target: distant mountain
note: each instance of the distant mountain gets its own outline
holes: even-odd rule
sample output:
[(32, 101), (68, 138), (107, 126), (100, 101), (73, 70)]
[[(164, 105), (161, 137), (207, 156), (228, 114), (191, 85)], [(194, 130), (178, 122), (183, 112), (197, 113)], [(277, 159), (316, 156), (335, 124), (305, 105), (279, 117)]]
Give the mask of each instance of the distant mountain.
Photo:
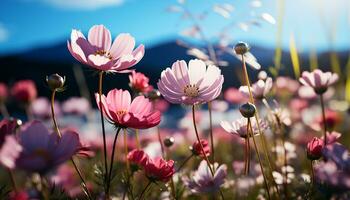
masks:
[[(68, 87), (63, 98), (68, 96), (79, 95), (79, 88), (76, 82), (72, 68), (73, 64), (78, 64), (70, 54), (68, 50), (65, 42), (50, 46), (38, 48), (12, 55), (0, 57), (0, 65), (3, 69), (0, 75), (0, 81), (11, 84), (16, 80), (29, 78), (36, 81), (40, 95), (47, 95), (48, 91), (45, 87), (45, 77), (53, 73), (58, 73), (67, 77), (67, 83)], [(182, 59), (188, 60), (194, 57), (187, 55), (187, 48), (178, 45), (175, 41), (171, 41), (162, 43), (146, 49), (144, 57), (136, 67), (137, 71), (143, 72), (150, 77), (152, 84), (155, 84), (159, 77), (162, 70), (170, 66), (174, 61)], [(221, 67), (225, 77), (225, 87), (234, 85), (238, 86), (239, 81), (237, 77), (233, 75), (240, 65), (238, 60), (227, 54), (220, 56), (231, 64), (227, 67)], [(274, 50), (261, 47), (256, 47), (252, 46), (252, 52), (257, 58), (260, 64), (264, 67), (273, 66)], [(106, 76), (105, 85), (104, 87), (106, 91), (113, 88), (128, 88), (128, 75), (110, 75)], [(94, 71), (84, 65), (83, 69), (90, 91), (97, 91), (97, 76), (95, 76)], [(283, 63), (286, 63), (283, 73), (288, 75), (292, 71), (289, 53), (283, 51), (282, 56)], [(323, 53), (319, 55), (319, 66), (330, 66), (329, 57), (328, 53)], [(341, 64), (345, 65), (348, 54), (347, 52), (339, 52), (338, 54)], [(309, 65), (308, 59), (308, 55), (300, 55), (301, 59), (301, 66), (305, 67)]]

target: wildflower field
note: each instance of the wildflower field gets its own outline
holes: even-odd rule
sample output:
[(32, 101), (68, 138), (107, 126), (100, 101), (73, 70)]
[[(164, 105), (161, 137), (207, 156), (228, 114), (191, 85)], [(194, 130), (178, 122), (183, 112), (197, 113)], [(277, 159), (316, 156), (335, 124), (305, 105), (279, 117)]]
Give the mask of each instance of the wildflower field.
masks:
[[(179, 30), (181, 37), (177, 37), (175, 45), (169, 45), (148, 55), (147, 42), (142, 42), (127, 29), (134, 30), (135, 24), (117, 21), (124, 25), (122, 30), (102, 21), (82, 25), (78, 23), (66, 30), (63, 48), (41, 50), (28, 55), (38, 56), (40, 61), (26, 61), (22, 54), (0, 57), (0, 63), (3, 73), (0, 83), (0, 199), (20, 200), (39, 199), (87, 199), (91, 200), (138, 199), (313, 199), (350, 199), (350, 154), (349, 150), (350, 78), (350, 66), (349, 45), (341, 48), (331, 44), (323, 53), (300, 51), (297, 38), (302, 36), (283, 32), (283, 26), (288, 26), (290, 22), (283, 21), (290, 5), (284, 0), (272, 1), (277, 7), (274, 13), (265, 12), (264, 1), (256, 0), (241, 3), (236, 7), (234, 2), (204, 1), (208, 8), (200, 12), (193, 7), (202, 3), (194, 0), (175, 1), (163, 8), (164, 13), (158, 15), (176, 19), (171, 28), (185, 22), (186, 28)], [(276, 41), (271, 54), (248, 40), (266, 26), (274, 27)], [(337, 41), (337, 34), (331, 26), (325, 26), (325, 31), (330, 42)], [(227, 22), (221, 27), (213, 22), (210, 26), (204, 22), (210, 17)], [(159, 68), (144, 67), (143, 59), (154, 64), (167, 62)], [(96, 5), (89, 0), (83, 7), (90, 13), (96, 12), (88, 6)], [(340, 10), (349, 13), (350, 4), (346, 3)], [(288, 35), (287, 47), (283, 46), (283, 33)], [(77, 5), (72, 3), (55, 1), (55, 5)], [(64, 61), (58, 55), (69, 55), (69, 62)], [(180, 47), (186, 54), (176, 53), (174, 49)], [(116, 1), (116, 5), (123, 9), (122, 1)], [(335, 16), (333, 23), (344, 20)], [(326, 0), (311, 4), (316, 7)], [(109, 7), (115, 1), (106, 1)], [(235, 31), (245, 32), (248, 37)], [(0, 22), (0, 46), (1, 42), (1, 26)], [(234, 15), (241, 10), (246, 12)], [(70, 0), (79, 4), (84, 2)], [(347, 28), (350, 24), (349, 14)], [(162, 32), (161, 26), (157, 32)]]

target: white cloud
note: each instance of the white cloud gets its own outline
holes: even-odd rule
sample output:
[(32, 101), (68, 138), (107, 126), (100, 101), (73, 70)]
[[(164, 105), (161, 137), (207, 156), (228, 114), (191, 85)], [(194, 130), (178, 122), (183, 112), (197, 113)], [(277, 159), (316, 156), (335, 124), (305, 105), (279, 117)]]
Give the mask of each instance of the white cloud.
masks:
[(5, 26), (1, 23), (0, 24), (0, 42), (3, 42), (7, 40), (9, 36), (9, 32)]
[(100, 8), (112, 6), (116, 6), (120, 5), (125, 1), (123, 0), (40, 0), (42, 1), (53, 6), (58, 7), (64, 9), (75, 9), (94, 10)]

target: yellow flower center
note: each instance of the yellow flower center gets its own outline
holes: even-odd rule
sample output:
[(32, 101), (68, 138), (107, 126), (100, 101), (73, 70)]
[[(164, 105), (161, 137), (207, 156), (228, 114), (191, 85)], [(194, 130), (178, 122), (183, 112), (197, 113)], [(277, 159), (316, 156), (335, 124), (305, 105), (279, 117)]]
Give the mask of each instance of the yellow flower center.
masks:
[(108, 52), (107, 52), (104, 50), (97, 50), (95, 53), (95, 55), (105, 56), (107, 58), (111, 60), (113, 59), (112, 55)]
[(122, 116), (128, 112), (125, 110), (119, 110), (121, 111), (117, 111), (116, 113), (118, 116)]
[(186, 96), (191, 97), (197, 97), (199, 94), (199, 90), (198, 86), (197, 86), (194, 84), (190, 85), (186, 85), (184, 88), (184, 92)]

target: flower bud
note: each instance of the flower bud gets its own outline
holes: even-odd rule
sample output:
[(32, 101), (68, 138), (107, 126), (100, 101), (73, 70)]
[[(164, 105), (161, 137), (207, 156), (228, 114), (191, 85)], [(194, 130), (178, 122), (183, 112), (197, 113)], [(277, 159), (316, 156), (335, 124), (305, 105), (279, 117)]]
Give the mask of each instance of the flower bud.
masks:
[(247, 102), (249, 103), (246, 103), (240, 106), (239, 110), (243, 117), (248, 118), (250, 118), (254, 116), (256, 111), (256, 108), (254, 104)]
[(47, 77), (46, 78), (47, 84), (51, 90), (55, 90), (60, 89), (64, 86), (65, 81), (65, 77), (63, 77), (59, 75), (56, 73), (57, 74), (53, 74)]
[(156, 89), (151, 90), (153, 91), (148, 92), (145, 96), (151, 100), (155, 100), (159, 98), (161, 95), (161, 93)]
[(309, 143), (308, 141), (307, 148), (307, 155), (308, 159), (313, 160), (317, 160), (321, 158), (322, 156), (322, 150), (324, 145), (323, 144), (323, 140), (316, 137), (314, 137)]
[[(202, 157), (202, 158), (206, 156), (208, 157), (210, 155), (211, 151), (209, 144), (207, 140), (201, 139), (200, 142), (200, 144), (197, 140), (192, 146), (191, 148), (190, 146), (190, 149), (194, 155), (196, 155)], [(203, 151), (202, 149), (203, 146)]]
[(165, 146), (169, 148), (170, 147), (174, 144), (175, 140), (173, 137), (168, 137), (166, 138), (165, 138), (163, 142)]
[(248, 52), (250, 48), (248, 44), (244, 42), (239, 42), (235, 45), (234, 49), (235, 53), (241, 55), (242, 55)]

